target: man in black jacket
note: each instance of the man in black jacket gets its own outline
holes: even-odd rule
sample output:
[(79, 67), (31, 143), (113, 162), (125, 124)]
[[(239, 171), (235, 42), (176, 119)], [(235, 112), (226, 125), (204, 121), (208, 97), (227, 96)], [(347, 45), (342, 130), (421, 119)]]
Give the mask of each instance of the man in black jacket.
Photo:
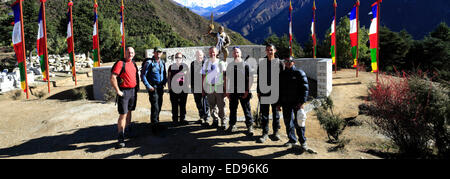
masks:
[(229, 98), (230, 116), (229, 127), (226, 132), (232, 133), (237, 131), (236, 123), (237, 121), (237, 109), (240, 101), (245, 117), (246, 121), (247, 133), (248, 136), (253, 136), (253, 118), (251, 113), (251, 109), (250, 100), (252, 98), (252, 94), (250, 92), (250, 77), (254, 77), (250, 72), (250, 68), (248, 64), (241, 58), (242, 52), (239, 47), (233, 47), (233, 53), (234, 61), (229, 64), (227, 68), (229, 85), (228, 86), (230, 91), (228, 96)]
[(279, 130), (281, 126), (280, 127), (279, 103), (278, 105), (279, 93), (279, 75), (283, 67), (283, 66), (279, 59), (275, 57), (276, 51), (277, 53), (276, 47), (272, 44), (266, 44), (266, 51), (267, 57), (260, 61), (258, 64), (257, 75), (258, 73), (257, 82), (257, 94), (260, 102), (261, 120), (263, 131), (262, 136), (256, 140), (259, 143), (264, 143), (269, 137), (269, 110), (272, 106), (272, 122), (273, 132), (272, 139), (276, 141), (280, 140)]
[(283, 111), (283, 116), (289, 141), (284, 145), (287, 147), (291, 147), (296, 144), (297, 140), (295, 133), (298, 135), (301, 146), (304, 151), (307, 151), (306, 139), (305, 134), (305, 126), (306, 114), (304, 110), (304, 103), (306, 103), (309, 91), (308, 79), (304, 71), (296, 68), (292, 57), (285, 59), (285, 68), (280, 74), (280, 101)]
[(204, 125), (208, 124), (209, 116), (210, 118), (209, 111), (209, 106), (207, 96), (203, 96), (202, 93), (202, 68), (205, 62), (204, 58), (204, 54), (203, 51), (199, 50), (196, 53), (196, 60), (192, 61), (190, 65), (190, 69), (191, 77), (190, 75), (191, 89), (193, 94), (197, 109), (198, 109), (200, 119), (196, 123)]

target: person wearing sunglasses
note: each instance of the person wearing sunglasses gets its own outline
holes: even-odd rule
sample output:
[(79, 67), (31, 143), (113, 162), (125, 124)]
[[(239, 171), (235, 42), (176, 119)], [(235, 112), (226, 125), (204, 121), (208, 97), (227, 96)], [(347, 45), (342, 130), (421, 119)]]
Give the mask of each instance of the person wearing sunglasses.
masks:
[(176, 62), (169, 66), (168, 71), (168, 87), (170, 95), (170, 99), (172, 108), (172, 118), (174, 125), (186, 125), (190, 123), (186, 119), (186, 113), (187, 93), (182, 89), (186, 84), (186, 75), (188, 67), (183, 61), (183, 56), (181, 52), (177, 52), (174, 58)]

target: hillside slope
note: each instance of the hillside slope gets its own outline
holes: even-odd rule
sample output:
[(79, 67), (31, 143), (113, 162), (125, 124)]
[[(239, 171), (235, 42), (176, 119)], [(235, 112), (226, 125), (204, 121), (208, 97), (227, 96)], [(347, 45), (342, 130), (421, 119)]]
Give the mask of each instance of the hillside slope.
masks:
[[(125, 17), (126, 45), (135, 47), (138, 54), (138, 58), (142, 58), (145, 49), (157, 45), (165, 47), (175, 47), (205, 45), (215, 45), (215, 38), (203, 35), (208, 31), (209, 21), (185, 8), (177, 6), (172, 0), (127, 0), (125, 3)], [(98, 1), (99, 26), (101, 51), (106, 53), (102, 53), (102, 57), (105, 56), (104, 61), (114, 60), (119, 55), (120, 33), (120, 17), (118, 13), (120, 9), (120, 1)], [(65, 40), (67, 28), (67, 0), (53, 0), (47, 2), (46, 10), (49, 53), (55, 53), (59, 54), (66, 53), (66, 45)], [(93, 0), (78, 0), (74, 2), (73, 10), (75, 46), (75, 53), (85, 53), (91, 51), (92, 47)], [(27, 44), (26, 49), (30, 50), (35, 48), (37, 25), (37, 20), (39, 8), (38, 1), (24, 1), (24, 19), (26, 39)], [(251, 43), (239, 34), (228, 29), (226, 30), (231, 37), (234, 45), (246, 45)], [(8, 16), (5, 12), (0, 19), (1, 24), (10, 24), (13, 20), (13, 16)], [(10, 35), (2, 35), (0, 40), (6, 44), (10, 44), (11, 39)], [(0, 32), (10, 32), (13, 28), (8, 25), (0, 27)], [(5, 4), (0, 4), (7, 7), (11, 2)], [(216, 23), (216, 28), (220, 25)]]
[[(195, 42), (196, 45), (215, 45), (215, 39), (209, 36), (205, 37), (203, 36), (208, 30), (209, 24), (210, 22), (186, 8), (180, 7), (175, 4), (169, 0), (152, 0), (151, 2), (155, 7), (155, 14), (164, 22), (169, 24), (175, 32), (179, 34), (183, 37), (191, 41)], [(251, 42), (242, 37), (240, 34), (233, 31), (227, 28), (226, 31), (230, 36), (235, 44), (244, 45), (251, 44)], [(217, 28), (221, 25), (217, 23), (215, 25)]]

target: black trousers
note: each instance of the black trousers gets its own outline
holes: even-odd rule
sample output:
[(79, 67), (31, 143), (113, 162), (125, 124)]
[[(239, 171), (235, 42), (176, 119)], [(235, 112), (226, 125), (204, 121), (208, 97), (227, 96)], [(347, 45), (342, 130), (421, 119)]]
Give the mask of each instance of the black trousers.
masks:
[(210, 117), (209, 112), (209, 104), (207, 98), (207, 96), (203, 96), (202, 93), (195, 93), (193, 94), (196, 105), (197, 108), (199, 113), (199, 117), (205, 121), (208, 121), (209, 117)]
[(242, 109), (243, 109), (246, 121), (245, 122), (247, 127), (249, 127), (254, 124), (252, 123), (254, 122), (251, 110), (250, 99), (252, 97), (250, 93), (246, 99), (244, 99), (240, 98), (238, 94), (230, 94), (230, 102), (229, 100), (230, 108), (230, 123), (229, 121), (230, 126), (232, 126), (236, 124), (237, 120), (237, 110), (239, 102), (240, 102)]
[(187, 94), (188, 93), (182, 93), (184, 92), (178, 93), (178, 94), (171, 91), (170, 92), (170, 98), (172, 109), (172, 118), (173, 122), (177, 122), (185, 120), (186, 112)]
[(275, 104), (260, 104), (261, 117), (261, 121), (263, 130), (263, 134), (268, 134), (269, 132), (269, 108), (272, 107), (273, 123), (272, 121), (273, 132), (279, 132), (277, 131), (281, 128), (280, 123), (280, 117), (279, 112), (277, 109), (277, 105)]
[(293, 105), (283, 105), (283, 115), (284, 121), (286, 128), (286, 132), (290, 143), (295, 143), (297, 140), (296, 134), (297, 134), (299, 142), (302, 144), (306, 142), (305, 131), (305, 127), (301, 127), (297, 119), (297, 115), (298, 111), (294, 109)]
[(162, 106), (163, 100), (164, 88), (162, 87), (154, 87), (155, 91), (151, 92), (147, 92), (149, 93), (149, 99), (151, 106), (151, 112), (150, 117), (151, 123), (159, 123), (159, 116)]

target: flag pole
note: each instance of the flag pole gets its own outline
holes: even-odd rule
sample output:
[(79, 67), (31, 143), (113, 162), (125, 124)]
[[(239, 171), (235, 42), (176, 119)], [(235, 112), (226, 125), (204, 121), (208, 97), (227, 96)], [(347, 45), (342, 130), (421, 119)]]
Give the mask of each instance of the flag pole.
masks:
[(19, 0), (20, 11), (21, 15), (20, 13), (21, 32), (22, 44), (23, 52), (24, 68), (25, 74), (26, 96), (28, 100), (29, 98), (29, 88), (27, 76), (27, 72), (26, 57), (25, 42), (24, 33), (23, 16), (23, 12), (22, 1), (24, 0)]
[(314, 0), (313, 5), (313, 19), (314, 23), (313, 26), (313, 58), (316, 59), (316, 43), (314, 41), (317, 41), (315, 40), (314, 39), (315, 37), (316, 39), (315, 35), (316, 37), (316, 20), (315, 13), (316, 9), (315, 0)]
[(335, 75), (337, 72), (337, 33), (336, 28), (337, 22), (336, 18), (337, 19), (336, 13), (337, 15), (336, 9), (337, 11), (337, 5), (336, 0), (334, 0), (334, 5), (333, 3), (334, 9), (334, 25), (333, 29), (334, 27), (335, 39), (335, 44), (334, 49), (335, 53), (334, 51), (335, 55)]
[(47, 79), (48, 93), (52, 92), (51, 91), (50, 88), (49, 73), (49, 69), (48, 54), (47, 37), (46, 23), (45, 8), (45, 4), (46, 0), (40, 0), (42, 4), (42, 17), (43, 27), (44, 35), (45, 51), (44, 56), (45, 64), (47, 68), (46, 69)]
[(356, 61), (356, 77), (358, 78), (359, 69), (359, 65), (358, 61), (359, 57), (359, 10), (360, 2), (361, 1), (357, 0), (356, 5), (356, 15), (357, 31), (357, 44)]
[(379, 81), (379, 73), (380, 69), (379, 62), (380, 61), (379, 57), (380, 41), (379, 35), (380, 25), (380, 20), (381, 16), (380, 12), (381, 4), (381, 0), (377, 0), (377, 69), (378, 67), (376, 78), (377, 84)]
[(290, 48), (290, 57), (294, 56), (293, 55), (292, 42), (293, 35), (292, 32), (292, 25), (293, 21), (292, 12), (293, 8), (292, 10), (292, 4), (291, 0), (290, 0), (289, 13), (290, 13), (289, 18), (290, 16), (289, 28), (290, 38), (289, 42)]
[(94, 8), (95, 12), (97, 15), (96, 24), (95, 22), (96, 26), (96, 28), (95, 26), (97, 33), (97, 47), (98, 45), (97, 53), (98, 51), (97, 56), (97, 61), (98, 59), (97, 64), (99, 68), (100, 66), (101, 58), (100, 51), (100, 47), (99, 43), (100, 39), (99, 33), (98, 22), (98, 13), (97, 9), (98, 7), (97, 0), (95, 0), (95, 3)]
[[(74, 40), (75, 42), (73, 31), (73, 21), (72, 8), (73, 4), (70, 4), (69, 6), (70, 20), (71, 27), (70, 31), (71, 29), (72, 40), (73, 38), (72, 43), (72, 47), (73, 63), (73, 71), (72, 69), (74, 79), (75, 81), (75, 86), (77, 86), (76, 69), (76, 63), (74, 47)], [(71, 0), (70, 2), (72, 2)]]
[(125, 46), (126, 42), (125, 44), (125, 19), (124, 8), (124, 4), (123, 0), (121, 1), (121, 5), (122, 23), (123, 24), (122, 29), (123, 34), (122, 37), (122, 43), (123, 57), (125, 60), (125, 55), (126, 53), (125, 48), (126, 50)]

